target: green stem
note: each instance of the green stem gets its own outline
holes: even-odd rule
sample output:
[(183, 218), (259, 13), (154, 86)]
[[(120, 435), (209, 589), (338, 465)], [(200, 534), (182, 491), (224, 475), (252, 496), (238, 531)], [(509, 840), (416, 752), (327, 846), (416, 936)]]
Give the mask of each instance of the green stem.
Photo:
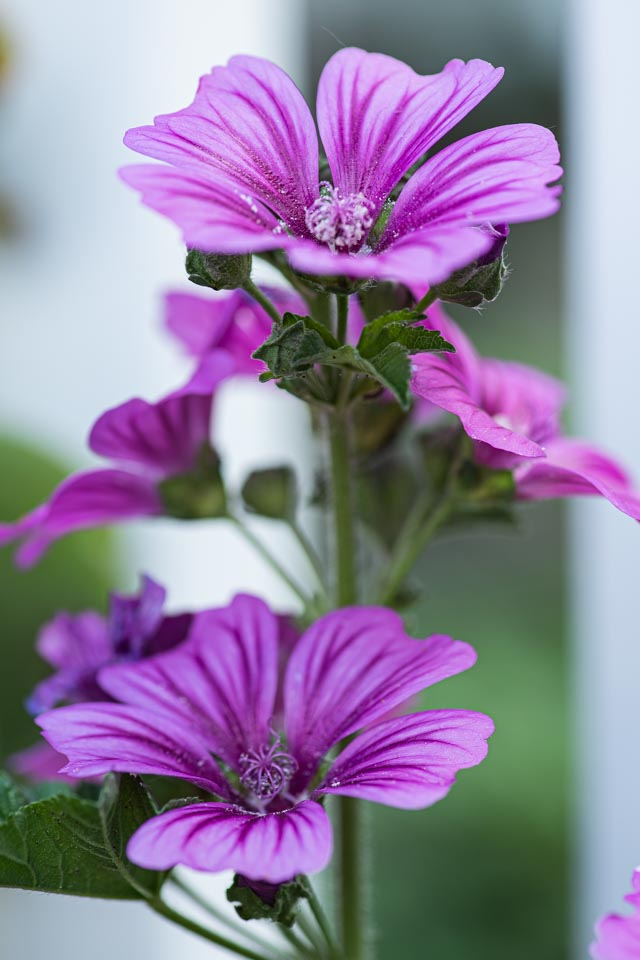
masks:
[(315, 956), (315, 952), (314, 947), (310, 944), (305, 942), (293, 929), (281, 925), (279, 931), (289, 942), (295, 949), (297, 953), (305, 957), (314, 958)]
[(234, 515), (228, 514), (227, 518), (260, 555), (289, 588), (299, 597), (306, 607), (309, 603), (310, 599), (297, 582), (293, 579), (276, 558), (268, 549), (259, 538), (241, 519)]
[(295, 519), (288, 521), (288, 525), (294, 536), (307, 557), (315, 573), (322, 590), (326, 593), (328, 592), (328, 587), (322, 563), (318, 554), (315, 548), (305, 532)]
[(172, 874), (170, 878), (172, 884), (193, 902), (215, 920), (224, 925), (237, 935), (243, 937), (262, 949), (269, 949), (262, 939), (251, 931), (237, 924), (222, 911), (218, 909), (198, 891), (179, 877)]
[(328, 425), (331, 467), (331, 484), (332, 488), (335, 561), (335, 599), (338, 607), (347, 606), (356, 602), (358, 597), (356, 567), (356, 541), (353, 520), (353, 501), (351, 485), (350, 438), (350, 426), (348, 414), (345, 410), (336, 409), (329, 414)]
[(414, 309), (417, 311), (423, 312), (427, 310), (438, 298), (437, 293), (433, 289), (429, 289), (422, 299), (416, 304)]
[(337, 308), (337, 340), (343, 345), (346, 341), (349, 305), (349, 296), (342, 294), (336, 294)]
[(393, 550), (386, 573), (379, 600), (382, 605), (391, 605), (398, 590), (432, 537), (446, 518), (452, 506), (450, 496), (446, 494), (436, 499), (428, 510), (428, 501), (420, 497), (409, 515)]
[(345, 959), (350, 960), (364, 960), (366, 947), (365, 934), (366, 913), (364, 879), (362, 873), (362, 854), (363, 834), (361, 820), (361, 802), (351, 797), (337, 797), (340, 827), (339, 860), (342, 937)]
[(339, 951), (334, 939), (330, 924), (321, 904), (312, 887), (309, 884), (309, 895), (308, 900), (311, 911), (326, 941), (331, 960), (336, 960), (339, 956)]
[(230, 952), (251, 960), (273, 960), (273, 956), (260, 952), (254, 951), (253, 949), (212, 931), (197, 922), (173, 909), (163, 900), (159, 898), (146, 900), (150, 907), (157, 913), (173, 923)]
[(381, 587), (378, 602), (384, 605), (391, 605), (398, 590), (431, 539), (448, 517), (455, 503), (458, 473), (464, 454), (464, 435), (460, 434), (456, 447), (453, 451), (446, 478), (441, 493), (433, 499), (426, 496), (419, 497), (407, 517), (393, 548)]
[(280, 313), (270, 299), (249, 279), (244, 283), (243, 288), (267, 313), (277, 324), (282, 320)]

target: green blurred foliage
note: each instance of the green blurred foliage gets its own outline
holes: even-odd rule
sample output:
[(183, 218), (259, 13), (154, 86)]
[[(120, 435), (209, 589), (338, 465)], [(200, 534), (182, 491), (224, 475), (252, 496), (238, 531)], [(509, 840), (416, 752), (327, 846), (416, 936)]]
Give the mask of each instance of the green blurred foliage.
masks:
[[(40, 626), (60, 609), (79, 610), (89, 607), (104, 609), (107, 591), (112, 587), (113, 557), (110, 538), (105, 531), (78, 534), (56, 545), (35, 569), (25, 572), (18, 571), (13, 565), (11, 548), (0, 551), (0, 608), (2, 615), (0, 628), (2, 665), (0, 672), (0, 757), (36, 741), (37, 730), (22, 706), (34, 683), (49, 671), (35, 654), (34, 643)], [(17, 441), (4, 438), (0, 440), (0, 520), (10, 521), (31, 509), (47, 497), (53, 488), (68, 473), (62, 467)]]
[(563, 647), (562, 551), (557, 541), (562, 525), (558, 504), (527, 509), (521, 531), (509, 535), (446, 539), (436, 542), (419, 572), (423, 596), (407, 619), (415, 636), (444, 631), (473, 644), (479, 654), (477, 666), (423, 694), (425, 708), (466, 708), (490, 713), (496, 724), (488, 758), (479, 768), (463, 772), (448, 798), (427, 811), (405, 812), (376, 807), (374, 822), (375, 869), (376, 913), (381, 960), (396, 960), (400, 946), (402, 960), (469, 957), (475, 960), (559, 960), (566, 956), (566, 929), (568, 853), (566, 828), (568, 819), (566, 674)]

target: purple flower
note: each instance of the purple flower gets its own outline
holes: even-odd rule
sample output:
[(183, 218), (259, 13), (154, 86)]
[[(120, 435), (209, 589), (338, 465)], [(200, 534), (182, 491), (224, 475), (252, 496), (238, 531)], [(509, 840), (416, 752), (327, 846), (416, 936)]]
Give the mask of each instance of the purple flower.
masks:
[(420, 398), (458, 417), (466, 433), (474, 440), (475, 459), (489, 468), (513, 470), (518, 499), (532, 500), (581, 495), (602, 495), (623, 513), (640, 520), (640, 497), (632, 489), (630, 479), (616, 462), (590, 445), (563, 435), (559, 418), (565, 397), (565, 388), (560, 382), (534, 368), (516, 363), (479, 357), (463, 332), (437, 306), (431, 308), (428, 322), (456, 347), (456, 354), (423, 354), (414, 358), (413, 391)]
[(632, 880), (633, 892), (625, 896), (625, 901), (633, 906), (634, 910), (631, 915), (623, 916), (612, 914), (606, 915), (596, 924), (596, 933), (597, 941), (591, 945), (591, 957), (595, 960), (638, 960), (640, 956), (640, 867), (634, 872)]
[(166, 589), (147, 576), (143, 576), (139, 593), (135, 596), (111, 595), (108, 617), (93, 611), (85, 611), (78, 614), (59, 613), (41, 629), (36, 648), (41, 657), (55, 669), (55, 673), (36, 686), (29, 700), (29, 710), (35, 714), (63, 702), (112, 699), (98, 682), (98, 672), (104, 666), (122, 661), (135, 661), (174, 648), (185, 640), (193, 618), (192, 614), (165, 615), (163, 611), (166, 595)]
[[(235, 374), (256, 377), (266, 369), (263, 362), (252, 359), (251, 355), (271, 334), (273, 322), (266, 312), (244, 291), (238, 290), (228, 295), (213, 297), (180, 292), (171, 292), (165, 296), (165, 321), (167, 329), (180, 341), (186, 352), (201, 364), (208, 362), (209, 357), (219, 351), (226, 355), (233, 362)], [(263, 288), (265, 292), (280, 311), (305, 315), (308, 309), (297, 296), (274, 288)]]
[[(225, 609), (196, 615), (188, 642), (179, 649), (135, 664), (102, 669), (98, 681), (119, 703), (80, 704), (59, 708), (37, 718), (49, 743), (70, 759), (62, 772), (83, 778), (113, 771), (180, 777), (217, 797), (168, 811), (146, 822), (132, 837), (127, 853), (135, 863), (160, 871), (181, 864), (209, 872), (230, 868), (247, 877), (275, 883), (324, 868), (332, 853), (331, 825), (320, 801), (327, 794), (348, 795), (409, 809), (427, 806), (447, 795), (458, 770), (479, 763), (486, 754), (486, 739), (494, 729), (490, 719), (469, 711), (440, 710), (381, 720), (391, 709), (425, 687), (470, 667), (476, 659), (472, 648), (440, 634), (421, 641), (406, 636), (399, 615), (384, 608), (348, 608), (323, 616), (301, 636), (279, 676), (279, 621), (259, 599), (240, 595)], [(327, 754), (354, 734), (364, 729), (326, 766)], [(284, 707), (281, 727), (273, 713), (280, 689)]]
[(449, 62), (441, 73), (423, 77), (392, 57), (348, 47), (335, 54), (326, 65), (318, 87), (317, 120), (332, 179), (319, 182), (319, 150), (314, 119), (294, 82), (276, 65), (256, 57), (236, 56), (201, 79), (193, 104), (175, 113), (156, 117), (154, 124), (129, 130), (124, 141), (131, 149), (165, 163), (124, 167), (122, 179), (141, 192), (144, 204), (172, 219), (182, 230), (186, 244), (209, 252), (233, 254), (284, 248), (293, 267), (303, 272), (434, 284), (487, 252), (494, 240), (488, 225), (533, 220), (556, 212), (560, 188), (547, 186), (560, 176), (558, 147), (551, 132), (533, 124), (506, 125), (469, 136), (427, 159), (395, 196), (407, 172), (496, 86), (504, 72), (481, 60)]
[(93, 452), (112, 461), (112, 467), (79, 473), (64, 480), (53, 493), (49, 500), (15, 523), (0, 525), (0, 546), (16, 540), (23, 541), (16, 555), (18, 565), (25, 568), (34, 565), (54, 541), (72, 532), (147, 516), (158, 516), (166, 512), (159, 485), (167, 479), (187, 473), (197, 468), (199, 457), (209, 444), (213, 391), (234, 370), (231, 361), (223, 352), (206, 357), (186, 387), (154, 403), (134, 398), (102, 414), (90, 431), (89, 446)]

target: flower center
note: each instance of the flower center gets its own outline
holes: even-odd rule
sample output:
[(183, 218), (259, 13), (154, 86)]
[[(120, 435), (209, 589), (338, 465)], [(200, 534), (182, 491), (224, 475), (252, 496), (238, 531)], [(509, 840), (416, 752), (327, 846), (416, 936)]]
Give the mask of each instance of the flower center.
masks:
[(320, 195), (306, 211), (305, 220), (307, 227), (316, 240), (327, 245), (334, 251), (348, 251), (359, 247), (373, 225), (374, 204), (361, 192), (345, 196), (328, 182), (321, 182), (320, 187)]
[(281, 747), (280, 737), (272, 745), (264, 745), (255, 750), (251, 750), (240, 756), (239, 761), (243, 771), (239, 781), (257, 797), (262, 800), (271, 800), (278, 794), (296, 771), (298, 766), (296, 760)]

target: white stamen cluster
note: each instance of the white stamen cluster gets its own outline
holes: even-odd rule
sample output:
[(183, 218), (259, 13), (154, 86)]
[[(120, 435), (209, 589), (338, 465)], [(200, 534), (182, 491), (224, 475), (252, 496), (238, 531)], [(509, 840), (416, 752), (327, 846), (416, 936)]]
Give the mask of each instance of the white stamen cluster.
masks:
[(373, 216), (374, 204), (361, 192), (344, 196), (337, 188), (326, 182), (320, 184), (321, 194), (306, 211), (305, 216), (306, 225), (313, 237), (321, 243), (328, 245), (335, 252), (349, 251), (360, 246), (373, 225)]

